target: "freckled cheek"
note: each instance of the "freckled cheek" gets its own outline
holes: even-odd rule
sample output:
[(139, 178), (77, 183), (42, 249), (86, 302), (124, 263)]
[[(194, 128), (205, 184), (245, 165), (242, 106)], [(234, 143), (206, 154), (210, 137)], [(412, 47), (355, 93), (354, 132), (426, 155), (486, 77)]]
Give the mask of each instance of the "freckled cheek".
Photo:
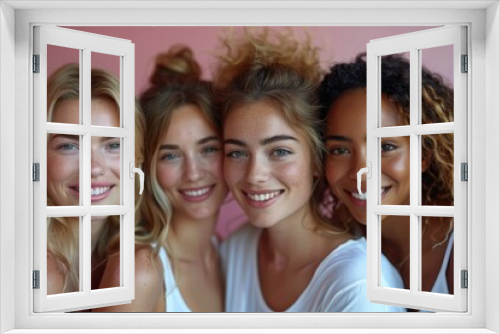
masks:
[(214, 159), (209, 159), (207, 162), (205, 167), (207, 171), (209, 171), (212, 176), (219, 180), (224, 178), (223, 175), (223, 158), (218, 156), (216, 156), (212, 158)]
[(79, 182), (79, 161), (78, 157), (68, 157), (49, 153), (47, 156), (48, 161), (47, 172), (48, 183)]
[(245, 175), (245, 165), (241, 164), (233, 163), (235, 162), (225, 159), (223, 167), (223, 177), (228, 186), (230, 190), (234, 189), (239, 181), (244, 179)]
[(313, 174), (312, 167), (306, 164), (299, 163), (295, 162), (291, 162), (279, 166), (275, 171), (274, 175), (282, 180), (289, 187), (301, 188), (308, 191), (312, 189), (314, 175)]
[(168, 191), (174, 187), (175, 185), (179, 180), (181, 176), (179, 171), (178, 168), (170, 167), (172, 166), (167, 166), (162, 164), (158, 164), (157, 167), (157, 179), (160, 186), (165, 192)]
[(107, 162), (110, 169), (114, 175), (118, 178), (120, 178), (120, 156), (112, 157), (108, 158)]

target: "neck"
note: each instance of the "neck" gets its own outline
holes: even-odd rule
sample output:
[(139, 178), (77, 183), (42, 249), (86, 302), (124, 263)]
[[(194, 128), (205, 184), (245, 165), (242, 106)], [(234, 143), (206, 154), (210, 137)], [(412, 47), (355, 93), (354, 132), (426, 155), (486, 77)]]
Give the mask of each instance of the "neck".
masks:
[(270, 262), (274, 262), (280, 266), (290, 263), (300, 263), (306, 259), (310, 259), (312, 254), (316, 254), (319, 250), (323, 253), (327, 242), (331, 245), (331, 240), (329, 241), (314, 230), (317, 225), (309, 209), (308, 204), (305, 207), (280, 222), (269, 228), (264, 230), (260, 242), (260, 247), (263, 253), (265, 253)]
[(180, 259), (194, 260), (206, 257), (210, 253), (206, 250), (212, 249), (212, 244), (211, 239), (214, 234), (215, 226), (217, 222), (218, 214), (208, 218), (199, 220), (195, 220), (184, 216), (174, 214), (172, 221), (171, 228), (168, 234), (167, 241), (171, 249), (175, 249), (175, 256)]
[(382, 223), (382, 250), (383, 252), (394, 266), (399, 270), (408, 260), (410, 251), (410, 221), (409, 217), (395, 216), (389, 216), (384, 219)]
[(107, 217), (105, 218), (99, 219), (95, 219), (91, 220), (91, 247), (92, 253), (95, 249), (98, 241), (101, 235), (102, 231), (104, 227), (107, 222)]

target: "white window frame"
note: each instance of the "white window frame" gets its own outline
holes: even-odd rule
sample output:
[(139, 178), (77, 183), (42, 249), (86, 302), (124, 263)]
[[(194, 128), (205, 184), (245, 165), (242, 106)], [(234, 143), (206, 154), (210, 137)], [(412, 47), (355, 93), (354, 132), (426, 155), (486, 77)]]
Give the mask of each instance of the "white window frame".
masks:
[[(162, 2), (95, 2), (5, 1), (0, 4), (0, 66), (2, 73), (0, 80), (0, 135), (1, 227), (0, 270), (0, 332), (35, 333), (36, 329), (51, 328), (50, 332), (71, 332), (68, 328), (90, 328), (89, 332), (113, 332), (143, 333), (145, 329), (136, 329), (138, 324), (170, 333), (181, 332), (235, 332), (242, 328), (241, 332), (283, 332), (286, 328), (294, 332), (347, 332), (380, 333), (457, 333), (500, 333), (500, 288), (498, 284), (500, 277), (500, 231), (498, 222), (500, 218), (500, 176), (497, 170), (500, 162), (499, 110), (500, 70), (500, 13), (498, 1), (463, 1), (401, 2), (371, 1), (367, 10), (365, 1), (330, 1), (214, 2), (168, 1)], [(30, 228), (32, 213), (25, 209), (32, 205), (27, 198), (31, 190), (31, 157), (32, 107), (26, 97), (32, 95), (29, 77), (31, 32), (33, 24), (82, 25), (270, 25), (423, 25), (464, 24), (469, 26), (471, 85), (468, 95), (471, 105), (468, 123), (470, 160), (477, 168), (471, 168), (471, 209), (469, 213), (471, 243), (467, 247), (469, 257), (469, 311), (465, 313), (413, 314), (273, 314), (266, 315), (254, 314), (122, 314), (118, 315), (98, 314), (33, 314), (30, 284), (32, 263), (26, 261), (32, 241)], [(192, 331), (181, 331), (174, 328), (190, 328)], [(115, 9), (121, 5), (134, 9)], [(156, 9), (138, 11), (139, 7)], [(15, 147), (10, 146), (15, 137)], [(60, 9), (64, 5), (72, 8)]]
[[(367, 163), (370, 169), (371, 177), (367, 178), (367, 249), (368, 275), (367, 294), (371, 301), (416, 309), (463, 312), (467, 310), (467, 290), (461, 287), (461, 270), (467, 270), (466, 234), (468, 205), (467, 198), (468, 186), (474, 182), (471, 178), (468, 182), (461, 182), (461, 163), (467, 163), (467, 135), (466, 126), (467, 104), (467, 81), (468, 73), (462, 73), (461, 56), (467, 54), (466, 26), (453, 25), (373, 40), (367, 46)], [(448, 294), (425, 292), (421, 290), (421, 272), (422, 253), (421, 246), (422, 216), (452, 217), (454, 221), (454, 280), (454, 294)], [(422, 50), (447, 45), (453, 46), (452, 59), (454, 98), (454, 122), (431, 124), (422, 124), (421, 106), (422, 96)], [(421, 136), (442, 133), (454, 133), (454, 206), (425, 206), (421, 203), (422, 193), (422, 177)], [(409, 217), (410, 229), (409, 241), (410, 245), (410, 289), (397, 289), (380, 286), (381, 268), (381, 215), (400, 215)], [(404, 126), (382, 127), (381, 100), (382, 56), (405, 53), (409, 51), (410, 59), (410, 124)], [(397, 136), (408, 136), (410, 145), (410, 203), (406, 205), (381, 205), (381, 138)]]
[[(38, 73), (33, 73), (34, 95), (34, 162), (39, 164), (39, 181), (33, 184), (34, 212), (33, 224), (34, 236), (34, 250), (33, 269), (39, 272), (39, 288), (34, 290), (34, 312), (72, 311), (128, 303), (135, 298), (134, 249), (135, 245), (134, 234), (135, 229), (134, 180), (131, 170), (134, 166), (135, 139), (135, 81), (134, 77), (135, 63), (134, 45), (131, 41), (52, 26), (34, 26), (34, 54), (39, 55)], [(80, 263), (79, 278), (80, 286), (77, 292), (47, 295), (47, 233), (46, 222), (48, 217), (80, 217), (79, 249)], [(80, 124), (53, 123), (47, 121), (47, 65), (50, 61), (47, 52), (47, 45), (71, 48), (79, 53), (80, 84)], [(63, 133), (80, 137), (79, 169), (80, 173), (80, 206), (47, 206), (47, 133)], [(91, 215), (96, 214), (107, 216), (115, 215), (120, 216), (120, 286), (111, 288), (91, 290)], [(91, 126), (91, 58), (93, 52), (116, 56), (120, 65), (120, 86), (119, 127)], [(90, 145), (92, 136), (106, 136), (120, 138), (120, 195), (121, 201), (120, 205), (92, 206), (90, 201), (91, 161), (91, 152)]]

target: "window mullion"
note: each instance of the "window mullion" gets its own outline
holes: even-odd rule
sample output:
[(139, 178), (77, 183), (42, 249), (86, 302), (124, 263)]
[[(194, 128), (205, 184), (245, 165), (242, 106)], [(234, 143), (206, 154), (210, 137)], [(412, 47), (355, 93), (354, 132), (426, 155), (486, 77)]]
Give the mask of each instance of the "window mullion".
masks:
[[(421, 246), (419, 240), (419, 217), (412, 211), (410, 215), (410, 291), (413, 294), (419, 291), (420, 281), (420, 250)], [(419, 97), (421, 88), (419, 84), (419, 63), (419, 50), (413, 47), (410, 51), (410, 126), (412, 129), (419, 124)], [(419, 204), (418, 195), (420, 169), (419, 157), (418, 136), (412, 131), (410, 134), (410, 207), (413, 208)]]
[[(81, 96), (81, 113), (82, 125), (86, 128), (86, 132), (82, 137), (82, 144), (80, 164), (82, 182), (80, 184), (80, 188), (81, 204), (86, 208), (90, 209), (91, 201), (90, 191), (91, 191), (91, 106), (91, 52), (89, 48), (82, 49), (81, 58), (80, 74)], [(83, 286), (82, 292), (91, 293), (91, 218), (90, 210), (83, 217), (80, 238), (81, 243), (80, 248), (82, 262), (80, 275)]]

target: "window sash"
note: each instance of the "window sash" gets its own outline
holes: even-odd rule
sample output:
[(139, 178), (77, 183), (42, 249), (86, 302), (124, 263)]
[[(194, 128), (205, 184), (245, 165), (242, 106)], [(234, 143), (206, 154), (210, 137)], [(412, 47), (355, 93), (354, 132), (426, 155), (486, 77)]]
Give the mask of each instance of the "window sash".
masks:
[[(367, 180), (367, 204), (368, 298), (373, 302), (434, 311), (454, 311), (465, 312), (467, 308), (467, 289), (461, 289), (460, 272), (467, 269), (466, 225), (467, 211), (467, 182), (460, 182), (460, 164), (467, 161), (466, 113), (467, 103), (467, 76), (460, 73), (460, 54), (467, 54), (465, 39), (466, 27), (451, 26), (428, 30), (371, 41), (367, 46), (367, 163), (372, 166), (372, 177)], [(447, 295), (420, 291), (421, 281), (421, 223), (419, 217), (427, 215), (454, 217), (454, 295)], [(454, 123), (419, 124), (421, 93), (421, 50), (446, 45), (454, 45)], [(448, 207), (423, 206), (418, 204), (421, 194), (421, 148), (419, 135), (437, 133), (454, 133), (454, 206)], [(381, 229), (380, 214), (410, 215), (410, 258), (416, 260), (410, 261), (410, 285), (409, 290), (380, 287), (381, 263)], [(397, 127), (381, 127), (381, 86), (380, 82), (381, 66), (381, 56), (410, 52), (410, 125)], [(381, 178), (380, 137), (410, 136), (410, 205), (399, 207), (380, 205), (380, 182)]]
[[(40, 270), (40, 288), (34, 290), (34, 312), (71, 311), (130, 302), (135, 296), (134, 275), (134, 230), (135, 226), (134, 179), (129, 177), (129, 162), (134, 162), (135, 99), (134, 86), (134, 46), (130, 41), (61, 28), (40, 26), (35, 28), (34, 37), (34, 53), (40, 55), (40, 73), (33, 74), (34, 90), (34, 161), (40, 163), (40, 181), (34, 184), (34, 270)], [(81, 124), (68, 124), (47, 122), (47, 45), (55, 45), (80, 50), (80, 116)], [(79, 251), (80, 257), (80, 291), (47, 296), (47, 232), (46, 217), (80, 217)], [(80, 136), (81, 145), (79, 158), (80, 184), (85, 186), (80, 187), (80, 206), (65, 206), (59, 207), (47, 206), (47, 180), (45, 176), (47, 167), (47, 144), (46, 139), (48, 133), (60, 133)], [(115, 288), (91, 290), (91, 216), (95, 215), (120, 215), (120, 250), (121, 286)], [(120, 60), (120, 118), (121, 126), (117, 128), (91, 125), (91, 52), (96, 52), (118, 56)], [(117, 137), (121, 139), (120, 160), (120, 187), (122, 204), (114, 206), (92, 206), (90, 200), (91, 136)]]

